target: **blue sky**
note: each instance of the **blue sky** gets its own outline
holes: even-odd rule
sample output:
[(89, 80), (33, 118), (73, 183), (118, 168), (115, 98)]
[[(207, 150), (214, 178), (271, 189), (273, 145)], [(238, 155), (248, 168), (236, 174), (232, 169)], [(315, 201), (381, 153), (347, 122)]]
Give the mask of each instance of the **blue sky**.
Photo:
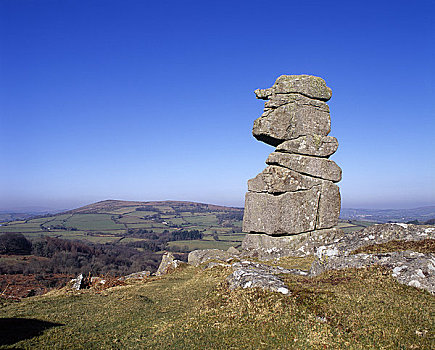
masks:
[(332, 158), (343, 168), (343, 179), (340, 185), (344, 207), (377, 208), (406, 208), (435, 204), (435, 46), (434, 1), (272, 1), (209, 1), (55, 0), (0, 0), (0, 162), (0, 209), (33, 206), (67, 208), (105, 199), (148, 200), (188, 200), (243, 207), (246, 181), (265, 168), (264, 161), (273, 148), (254, 139), (251, 134), (252, 122), (263, 113), (263, 101), (255, 100), (254, 89), (270, 87), (280, 74), (310, 74), (323, 77), (334, 92), (331, 101), (332, 135), (338, 138), (341, 147)]

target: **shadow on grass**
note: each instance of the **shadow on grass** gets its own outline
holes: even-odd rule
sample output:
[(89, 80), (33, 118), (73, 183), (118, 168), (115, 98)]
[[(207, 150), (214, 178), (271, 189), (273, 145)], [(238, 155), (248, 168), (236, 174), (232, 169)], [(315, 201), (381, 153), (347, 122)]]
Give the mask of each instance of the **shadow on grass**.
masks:
[(42, 334), (44, 330), (54, 327), (63, 325), (62, 324), (54, 323), (35, 319), (15, 318), (0, 318), (0, 345), (10, 345), (22, 340), (29, 339)]

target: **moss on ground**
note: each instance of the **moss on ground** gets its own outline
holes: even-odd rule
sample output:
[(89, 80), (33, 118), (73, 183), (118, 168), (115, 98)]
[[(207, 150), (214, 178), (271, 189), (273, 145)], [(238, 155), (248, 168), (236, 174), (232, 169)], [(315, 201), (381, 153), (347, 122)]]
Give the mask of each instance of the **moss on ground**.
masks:
[(426, 240), (414, 241), (400, 241), (394, 240), (386, 243), (373, 245), (362, 247), (352, 252), (352, 254), (365, 253), (367, 254), (384, 253), (399, 251), (411, 250), (416, 252), (425, 253), (435, 253), (435, 239), (424, 239)]

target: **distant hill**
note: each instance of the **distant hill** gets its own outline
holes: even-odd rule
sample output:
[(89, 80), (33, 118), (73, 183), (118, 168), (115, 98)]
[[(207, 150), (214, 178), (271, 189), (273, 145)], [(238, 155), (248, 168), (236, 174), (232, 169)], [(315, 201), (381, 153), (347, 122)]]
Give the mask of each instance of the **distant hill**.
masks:
[(344, 208), (341, 209), (340, 218), (346, 220), (356, 220), (369, 221), (381, 223), (392, 222), (407, 222), (417, 220), (420, 222), (424, 222), (435, 218), (435, 206), (427, 206), (411, 209), (366, 209)]
[(137, 207), (170, 206), (168, 207), (177, 208), (185, 210), (199, 210), (236, 211), (240, 211), (241, 208), (226, 207), (217, 205), (200, 203), (185, 201), (146, 201), (148, 202), (139, 201), (106, 200), (104, 200), (75, 209), (64, 212), (59, 214), (71, 214), (69, 213), (77, 214), (82, 213), (80, 214), (104, 213), (117, 210), (122, 208)]
[(124, 245), (138, 249), (167, 250), (186, 252), (196, 249), (211, 248), (227, 249), (231, 246), (236, 246), (240, 245), (244, 235), (241, 231), (243, 213), (243, 209), (209, 204), (184, 201), (159, 201), (145, 202), (137, 201), (105, 200), (74, 209), (55, 214), (36, 217), (21, 217), (19, 221), (6, 220), (0, 224), (0, 234), (8, 232), (24, 234), (27, 238), (36, 239), (45, 236), (71, 240), (77, 240), (89, 243)]

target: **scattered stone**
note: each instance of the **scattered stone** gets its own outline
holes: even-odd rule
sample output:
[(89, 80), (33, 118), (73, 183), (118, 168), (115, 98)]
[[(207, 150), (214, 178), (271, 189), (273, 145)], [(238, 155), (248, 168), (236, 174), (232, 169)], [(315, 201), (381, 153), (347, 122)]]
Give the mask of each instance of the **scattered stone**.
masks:
[(132, 280), (132, 279), (136, 280), (140, 280), (147, 279), (150, 275), (150, 271), (145, 271), (147, 270), (143, 271), (142, 271), (130, 274), (126, 276), (121, 277), (117, 280), (121, 281)]
[(172, 270), (184, 263), (182, 261), (176, 260), (172, 253), (168, 252), (167, 252), (163, 254), (161, 262), (157, 271), (155, 274), (157, 276), (161, 276), (166, 274), (171, 270)]
[(336, 138), (331, 136), (310, 135), (306, 136), (302, 136), (295, 139), (289, 140), (282, 143), (277, 147), (276, 151), (278, 152), (293, 153), (305, 155), (309, 155), (321, 157), (327, 157), (335, 153), (338, 147), (338, 142)]
[(266, 164), (282, 166), (303, 174), (335, 182), (339, 182), (341, 180), (342, 174), (341, 168), (333, 161), (328, 159), (303, 155), (274, 152), (271, 153), (266, 161)]
[[(356, 249), (369, 245), (386, 243), (392, 240), (415, 241), (435, 238), (435, 227), (406, 224), (383, 224), (369, 227), (360, 231), (347, 234), (336, 228), (317, 230), (289, 236), (275, 237), (264, 234), (252, 234), (246, 235), (242, 244), (241, 251), (237, 250), (239, 259), (234, 262), (236, 248), (227, 252), (215, 249), (203, 250), (198, 250), (189, 254), (189, 263), (196, 266), (205, 263), (205, 268), (222, 267), (232, 267), (233, 273), (227, 277), (230, 288), (259, 288), (288, 294), (289, 290), (278, 275), (285, 274), (292, 274), (308, 276), (316, 276), (331, 269), (358, 268), (375, 265), (382, 265), (392, 270), (392, 276), (401, 283), (411, 286), (424, 289), (435, 294), (435, 254), (426, 254), (409, 251), (375, 254), (352, 254)], [(318, 256), (309, 271), (294, 269), (288, 269), (278, 266), (271, 266), (261, 263), (251, 261), (251, 257), (262, 261), (273, 260), (278, 260), (283, 257), (302, 257), (312, 255)]]
[(91, 277), (90, 282), (92, 286), (99, 285), (104, 285), (106, 282), (106, 280), (100, 277)]
[(280, 274), (288, 274), (290, 273), (300, 275), (307, 275), (308, 272), (296, 269), (285, 269), (281, 267), (274, 267), (258, 263), (247, 261), (232, 263), (233, 272), (227, 279), (230, 289), (241, 288), (254, 288), (256, 287), (284, 294), (289, 294), (289, 290), (282, 280), (277, 276)]
[(72, 283), (72, 289), (77, 290), (79, 290), (83, 288), (84, 286), (83, 280), (84, 280), (83, 274), (79, 274), (76, 278), (71, 280), (70, 282)]
[(212, 261), (208, 263), (207, 263), (205, 267), (205, 269), (209, 269), (215, 267), (230, 267), (231, 265), (227, 263), (224, 263)]
[(240, 251), (236, 248), (232, 246), (233, 247), (228, 248), (227, 251), (229, 254), (234, 255), (239, 255), (240, 253)]
[(196, 250), (189, 253), (188, 258), (188, 264), (195, 266), (198, 266), (210, 260), (214, 260), (227, 262), (233, 259), (237, 258), (237, 256), (229, 252), (216, 249), (206, 249), (204, 250)]

